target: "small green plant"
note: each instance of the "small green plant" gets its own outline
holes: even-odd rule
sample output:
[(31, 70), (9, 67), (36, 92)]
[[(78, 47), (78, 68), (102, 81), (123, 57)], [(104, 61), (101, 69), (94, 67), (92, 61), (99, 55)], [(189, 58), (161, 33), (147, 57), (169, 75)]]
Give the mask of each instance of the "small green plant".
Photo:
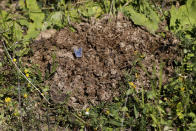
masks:
[(170, 11), (171, 18), (170, 19), (170, 26), (169, 24), (171, 31), (173, 31), (177, 33), (178, 31), (185, 30), (189, 30), (189, 31), (193, 28), (196, 23), (196, 17), (195, 19), (196, 12), (195, 7), (196, 9), (196, 1), (194, 0), (187, 0), (186, 4), (181, 6), (180, 8), (177, 8), (173, 6), (172, 7)]
[(158, 25), (160, 21), (160, 19), (156, 11), (154, 10), (153, 9), (150, 3), (145, 0), (140, 1), (139, 3), (135, 2), (134, 3), (130, 3), (124, 7), (120, 8), (120, 10), (134, 22), (134, 24), (146, 27), (151, 33), (155, 33), (155, 31), (159, 28)]

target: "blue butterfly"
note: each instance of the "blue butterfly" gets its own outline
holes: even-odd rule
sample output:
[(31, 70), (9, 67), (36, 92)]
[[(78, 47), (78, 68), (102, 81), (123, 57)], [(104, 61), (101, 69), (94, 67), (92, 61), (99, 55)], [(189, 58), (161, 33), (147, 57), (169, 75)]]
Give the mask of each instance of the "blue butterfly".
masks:
[(78, 58), (82, 57), (82, 47), (78, 49), (75, 48), (74, 51), (76, 57)]

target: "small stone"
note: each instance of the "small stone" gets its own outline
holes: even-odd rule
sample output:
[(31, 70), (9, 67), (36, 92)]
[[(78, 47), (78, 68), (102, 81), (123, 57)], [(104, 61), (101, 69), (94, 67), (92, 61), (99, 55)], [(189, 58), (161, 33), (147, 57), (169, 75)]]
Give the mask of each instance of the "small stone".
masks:
[(167, 113), (171, 113), (171, 109), (170, 108), (166, 108), (166, 111)]
[(0, 48), (0, 54), (4, 54), (3, 53), (4, 50)]
[(134, 48), (130, 45), (128, 45), (125, 50), (128, 51), (132, 48)]
[(70, 97), (70, 100), (74, 103), (78, 100), (74, 97)]
[(46, 30), (40, 33), (36, 39), (38, 41), (42, 39), (49, 39), (54, 36), (54, 35), (56, 32), (56, 30), (54, 29), (49, 29), (51, 30)]
[(118, 72), (114, 69), (111, 69), (111, 74), (114, 75)]
[(73, 60), (74, 60), (74, 57), (72, 53), (70, 52), (66, 52), (65, 54), (65, 51), (60, 51), (56, 53), (58, 54), (57, 55), (61, 58), (69, 58)]
[(124, 42), (120, 42), (120, 44), (119, 42), (120, 48), (124, 48), (125, 47), (125, 43)]
[(163, 131), (173, 131), (173, 129), (172, 128), (168, 126), (164, 126), (164, 127)]

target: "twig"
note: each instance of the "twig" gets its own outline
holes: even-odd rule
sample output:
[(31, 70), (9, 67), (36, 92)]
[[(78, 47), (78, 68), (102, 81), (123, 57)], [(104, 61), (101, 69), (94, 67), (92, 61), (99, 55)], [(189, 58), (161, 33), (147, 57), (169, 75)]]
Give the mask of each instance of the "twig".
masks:
[(74, 4), (76, 5), (86, 3), (89, 1), (87, 0), (85, 1), (78, 1)]
[(123, 6), (123, 8), (131, 3), (133, 1), (127, 1)]
[(40, 94), (47, 102), (49, 105), (50, 103), (46, 98), (36, 86), (29, 80), (19, 68), (16, 64), (17, 63), (13, 62), (13, 60), (6, 47), (4, 42), (3, 40), (3, 45), (8, 56), (12, 63), (12, 65), (13, 63), (15, 67), (24, 78), (37, 90)]
[[(21, 129), (22, 128), (21, 130), (24, 131), (23, 119), (21, 107), (21, 93), (20, 84), (19, 75), (19, 71), (17, 72), (18, 74), (18, 97), (19, 101), (18, 99), (19, 105), (18, 106), (20, 113)], [(19, 62), (19, 59), (17, 59), (18, 64)], [(18, 66), (19, 66), (20, 65), (18, 65)]]
[(73, 113), (71, 111), (71, 115), (72, 115), (82, 122), (83, 124), (87, 124), (86, 123), (84, 120)]
[(48, 110), (49, 110), (47, 105), (47, 118), (48, 131), (51, 131), (50, 124), (49, 111)]
[(8, 30), (2, 31), (0, 29), (0, 34), (2, 34), (8, 31), (10, 29), (6, 29)]
[[(122, 129), (124, 125), (122, 124), (124, 124), (125, 112), (124, 110), (123, 112), (123, 117), (121, 125), (121, 127)], [(127, 105), (128, 97), (130, 95), (126, 94), (125, 103), (124, 107), (128, 106)]]

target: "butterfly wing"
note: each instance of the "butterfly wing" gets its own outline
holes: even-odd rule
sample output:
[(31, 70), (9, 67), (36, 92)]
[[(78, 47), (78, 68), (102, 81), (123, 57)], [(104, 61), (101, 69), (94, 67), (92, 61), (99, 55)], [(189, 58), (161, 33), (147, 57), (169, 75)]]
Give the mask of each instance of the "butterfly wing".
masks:
[(74, 49), (75, 56), (78, 58), (82, 57), (82, 48), (78, 48), (80, 49)]

